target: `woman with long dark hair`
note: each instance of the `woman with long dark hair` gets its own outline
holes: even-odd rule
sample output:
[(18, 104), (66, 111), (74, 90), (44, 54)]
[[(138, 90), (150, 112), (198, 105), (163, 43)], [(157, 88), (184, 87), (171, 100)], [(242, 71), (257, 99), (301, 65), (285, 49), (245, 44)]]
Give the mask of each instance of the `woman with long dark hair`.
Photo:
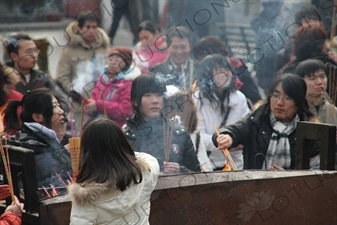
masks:
[(150, 196), (156, 184), (159, 172), (159, 166), (157, 160), (153, 157), (145, 153), (135, 153), (125, 136), (117, 124), (110, 120), (104, 118), (91, 121), (84, 129), (81, 139), (80, 168), (75, 182), (68, 187), (69, 193), (72, 200), (72, 205), (70, 223), (74, 225), (81, 224), (148, 224), (148, 220), (150, 211)]
[(35, 154), (36, 175), (38, 186), (38, 193), (40, 198), (49, 197), (66, 193), (66, 186), (67, 180), (71, 180), (72, 173), (70, 155), (68, 151), (59, 143), (56, 133), (52, 128), (55, 124), (62, 123), (64, 117), (64, 113), (58, 102), (49, 89), (36, 89), (25, 94), (22, 100), (14, 100), (9, 102), (5, 110), (4, 122), (7, 132), (12, 134), (15, 133), (17, 134), (9, 139), (9, 144), (24, 147), (33, 150)]
[[(270, 88), (267, 103), (261, 106), (253, 112), (234, 124), (226, 126), (219, 130), (221, 135), (213, 134), (213, 143), (220, 149), (229, 148), (241, 144), (245, 146), (244, 151), (244, 161), (246, 169), (265, 169), (269, 168), (284, 169), (294, 169), (295, 165), (296, 127), (298, 121), (308, 121), (314, 117), (309, 108), (306, 97), (307, 86), (303, 79), (297, 75), (293, 74), (283, 74), (276, 77), (273, 81)], [(312, 158), (319, 154), (319, 149), (312, 147), (306, 153)]]
[[(225, 159), (222, 153), (216, 150), (216, 149), (212, 142), (212, 135), (214, 132), (214, 124), (218, 127), (234, 123), (242, 118), (249, 113), (246, 97), (239, 91), (235, 88), (235, 76), (232, 72), (232, 68), (227, 58), (224, 57), (218, 54), (213, 54), (205, 57), (201, 62), (200, 82), (198, 86), (198, 90), (193, 95), (198, 111), (199, 122), (198, 127), (201, 135), (201, 139), (209, 152), (209, 157), (214, 169), (218, 170), (223, 168), (225, 164)], [(231, 152), (232, 157), (238, 169), (242, 169), (243, 165), (242, 146), (235, 146), (237, 151)]]

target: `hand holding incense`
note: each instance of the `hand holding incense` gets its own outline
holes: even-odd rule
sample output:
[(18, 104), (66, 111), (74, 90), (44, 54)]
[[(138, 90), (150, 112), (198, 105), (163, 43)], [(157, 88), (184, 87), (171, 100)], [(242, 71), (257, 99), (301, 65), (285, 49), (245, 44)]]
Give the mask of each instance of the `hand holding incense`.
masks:
[[(231, 165), (231, 167), (234, 169), (232, 170), (237, 170), (237, 168), (228, 150), (229, 149), (222, 149), (222, 151), (224, 155), (227, 160)], [(219, 137), (220, 134), (215, 124), (213, 125), (215, 130), (215, 131)], [(223, 171), (227, 171), (231, 168), (229, 167), (228, 169), (227, 165), (227, 161), (223, 170)]]

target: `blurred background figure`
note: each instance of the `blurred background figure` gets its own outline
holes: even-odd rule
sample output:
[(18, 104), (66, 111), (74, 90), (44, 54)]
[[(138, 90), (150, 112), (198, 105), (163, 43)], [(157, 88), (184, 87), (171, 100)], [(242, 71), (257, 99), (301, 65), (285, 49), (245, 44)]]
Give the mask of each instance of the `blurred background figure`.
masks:
[(142, 71), (144, 73), (148, 72), (149, 67), (151, 67), (166, 60), (169, 54), (167, 50), (168, 46), (164, 37), (160, 36), (161, 34), (161, 29), (159, 25), (151, 21), (143, 21), (138, 28), (138, 35), (140, 40), (135, 47), (135, 51), (133, 57), (135, 63)]
[(286, 30), (291, 18), (290, 10), (284, 5), (283, 0), (261, 0), (262, 9), (255, 19), (254, 18), (251, 22), (252, 29), (256, 32), (256, 48), (259, 48), (256, 58), (254, 67), (258, 81), (259, 86), (267, 92), (270, 84), (274, 77), (276, 72), (274, 69), (274, 64), (276, 53), (284, 47), (284, 42), (279, 36), (279, 32), (282, 36)]

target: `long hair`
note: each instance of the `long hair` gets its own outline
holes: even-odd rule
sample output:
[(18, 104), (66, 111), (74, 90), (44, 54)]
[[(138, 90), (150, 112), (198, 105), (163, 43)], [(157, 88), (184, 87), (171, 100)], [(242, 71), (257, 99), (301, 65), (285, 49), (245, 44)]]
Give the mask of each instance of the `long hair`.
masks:
[(276, 87), (279, 83), (282, 83), (282, 88), (286, 95), (294, 101), (296, 106), (298, 107), (297, 113), (301, 120), (305, 120), (305, 116), (309, 119), (313, 118), (313, 114), (309, 109), (309, 107), (306, 99), (306, 95), (307, 87), (305, 81), (299, 76), (295, 74), (294, 74), (287, 73), (276, 76), (276, 77), (272, 82), (269, 90), (267, 102), (269, 112), (270, 110), (270, 99)]
[(159, 93), (164, 95), (164, 92), (166, 92), (166, 86), (156, 79), (155, 75), (151, 73), (147, 73), (140, 76), (135, 79), (132, 84), (131, 91), (131, 100), (134, 111), (136, 115), (137, 116), (141, 117), (141, 113), (140, 110), (142, 98), (144, 94), (149, 93)]
[[(6, 125), (6, 131), (17, 131), (21, 129), (21, 124), (20, 120), (23, 122), (37, 122), (33, 120), (33, 114), (42, 114), (44, 118), (43, 125), (51, 129), (51, 119), (53, 115), (53, 109), (52, 98), (53, 96), (48, 88), (42, 88), (40, 89), (36, 89), (26, 93), (21, 101), (15, 100), (9, 102), (5, 110), (4, 121)], [(20, 106), (22, 107), (22, 111), (20, 116), (18, 118), (18, 107)]]
[[(227, 58), (221, 55), (217, 54), (212, 54), (205, 57), (201, 62), (200, 67), (199, 78), (200, 82), (198, 86), (200, 91), (199, 95), (200, 103), (200, 108), (204, 104), (203, 99), (206, 98), (214, 109), (220, 107), (221, 113), (224, 114), (225, 110), (225, 104), (229, 104), (229, 98), (231, 93), (236, 91), (235, 82), (235, 76), (232, 68)], [(227, 68), (231, 70), (232, 74), (230, 85), (226, 88), (223, 91), (219, 96), (216, 85), (213, 76), (213, 70), (219, 68)], [(217, 100), (216, 95), (218, 98)]]
[(111, 187), (115, 186), (118, 190), (123, 191), (133, 183), (137, 184), (142, 182), (142, 174), (139, 166), (136, 162), (134, 150), (128, 142), (122, 130), (112, 121), (106, 118), (102, 118), (93, 121), (88, 124), (84, 130), (81, 139), (81, 143), (80, 164), (79, 173), (76, 180), (77, 183), (88, 183), (92, 182), (99, 183), (106, 183), (111, 184)]

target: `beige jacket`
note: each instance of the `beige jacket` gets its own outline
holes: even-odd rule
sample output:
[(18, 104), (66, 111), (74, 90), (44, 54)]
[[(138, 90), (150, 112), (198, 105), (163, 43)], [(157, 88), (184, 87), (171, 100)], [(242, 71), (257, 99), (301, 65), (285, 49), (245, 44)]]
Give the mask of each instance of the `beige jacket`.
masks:
[(136, 152), (137, 161), (136, 161), (142, 170), (143, 179), (140, 184), (132, 185), (122, 192), (117, 190), (111, 185), (94, 183), (82, 185), (75, 183), (69, 185), (68, 189), (69, 195), (72, 200), (72, 206), (70, 220), (70, 225), (120, 225), (128, 224), (147, 225), (149, 224), (148, 220), (150, 212), (150, 196), (156, 185), (159, 172), (159, 165), (157, 159), (148, 154)]
[(63, 88), (67, 92), (71, 91), (75, 83), (81, 86), (81, 88), (84, 87), (93, 80), (97, 79), (98, 74), (102, 73), (106, 62), (106, 58), (108, 54), (110, 47), (110, 41), (107, 35), (104, 30), (98, 28), (98, 33), (95, 42), (90, 46), (86, 45), (82, 37), (77, 32), (76, 28), (77, 24), (76, 22), (72, 22), (67, 26), (65, 35), (68, 42), (62, 51), (60, 55), (56, 73), (56, 80)]
[(312, 102), (308, 100), (309, 108), (312, 113), (314, 113), (314, 116), (318, 118), (319, 120), (319, 122), (324, 123), (335, 125), (337, 125), (337, 109), (333, 104), (329, 103), (327, 99), (324, 97), (322, 97), (322, 99), (321, 103), (318, 108), (318, 110)]

